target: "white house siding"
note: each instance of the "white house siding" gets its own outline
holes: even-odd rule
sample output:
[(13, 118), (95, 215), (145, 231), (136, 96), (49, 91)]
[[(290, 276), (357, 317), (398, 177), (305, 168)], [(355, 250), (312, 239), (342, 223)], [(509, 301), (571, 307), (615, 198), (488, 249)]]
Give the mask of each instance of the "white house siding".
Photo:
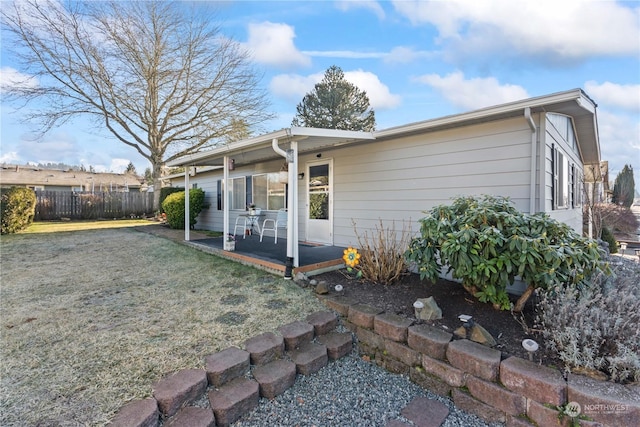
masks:
[(551, 217), (557, 220), (565, 223), (572, 227), (576, 232), (582, 234), (582, 207), (553, 209), (553, 184), (552, 151), (552, 143), (560, 148), (567, 157), (570, 164), (574, 164), (583, 175), (584, 170), (580, 154), (573, 148), (560, 136), (553, 126), (549, 125), (546, 120), (542, 120), (541, 124), (542, 128), (541, 132), (544, 137), (545, 158), (544, 167), (544, 208), (542, 211), (546, 213)]
[(482, 124), (386, 141), (376, 141), (358, 146), (322, 153), (323, 158), (334, 157), (334, 244), (339, 245), (356, 244), (352, 222), (354, 220), (360, 233), (366, 229), (373, 229), (380, 218), (386, 223), (396, 220), (396, 230), (402, 229), (402, 220), (410, 221), (413, 233), (419, 230), (417, 221), (424, 216), (424, 212), (439, 204), (448, 204), (455, 196), (490, 194), (510, 197), (518, 209), (525, 211), (529, 209), (531, 132), (524, 118), (516, 118), (499, 122)]

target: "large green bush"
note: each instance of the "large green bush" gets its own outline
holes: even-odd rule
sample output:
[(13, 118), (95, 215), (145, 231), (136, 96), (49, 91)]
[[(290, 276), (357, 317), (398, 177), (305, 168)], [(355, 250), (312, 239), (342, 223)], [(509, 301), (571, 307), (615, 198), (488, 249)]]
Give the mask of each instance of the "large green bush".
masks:
[[(175, 192), (167, 196), (163, 202), (162, 207), (167, 217), (167, 222), (171, 228), (176, 229), (184, 228), (185, 224), (185, 194), (184, 190), (179, 192)], [(190, 216), (190, 228), (193, 228), (196, 223), (197, 223), (196, 218), (204, 207), (204, 190), (197, 188), (189, 190)]]
[(160, 189), (160, 197), (159, 204), (162, 209), (162, 207), (165, 199), (171, 194), (179, 192), (184, 192), (184, 188), (182, 187), (164, 187)]
[(22, 230), (28, 227), (33, 221), (37, 201), (36, 199), (35, 192), (31, 189), (23, 187), (13, 187), (9, 189), (3, 189), (0, 194), (0, 233), (5, 234), (14, 233)]
[(530, 215), (517, 210), (508, 198), (489, 196), (477, 197), (462, 197), (455, 199), (451, 205), (435, 206), (421, 222), (420, 236), (412, 239), (405, 255), (409, 262), (414, 263), (422, 277), (434, 281), (440, 277), (443, 267), (452, 272), (454, 278), (461, 280), (464, 288), (482, 302), (491, 302), (496, 308), (510, 309), (512, 305), (505, 290), (518, 276), (529, 286), (514, 307), (519, 312), (535, 289), (582, 282), (594, 272), (607, 267), (601, 266), (598, 246), (595, 241), (582, 238), (570, 227), (543, 214)]

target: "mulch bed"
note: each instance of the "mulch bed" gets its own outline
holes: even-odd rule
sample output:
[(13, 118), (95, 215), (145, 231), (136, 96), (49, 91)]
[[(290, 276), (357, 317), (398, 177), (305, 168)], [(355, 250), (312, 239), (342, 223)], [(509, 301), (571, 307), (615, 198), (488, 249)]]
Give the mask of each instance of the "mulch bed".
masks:
[(563, 364), (559, 359), (544, 348), (541, 333), (533, 331), (536, 316), (535, 303), (535, 295), (530, 299), (522, 313), (496, 310), (489, 304), (480, 302), (464, 290), (460, 284), (445, 280), (440, 280), (436, 283), (420, 279), (418, 274), (410, 274), (403, 276), (399, 282), (392, 285), (384, 285), (365, 282), (348, 276), (344, 270), (340, 270), (321, 274), (313, 278), (319, 281), (325, 281), (333, 295), (335, 285), (340, 284), (344, 287), (343, 294), (360, 302), (383, 310), (388, 313), (392, 313), (415, 319), (413, 304), (418, 298), (426, 298), (433, 296), (443, 314), (443, 319), (431, 321), (415, 320), (415, 324), (428, 324), (450, 332), (460, 327), (462, 323), (457, 316), (464, 314), (471, 315), (476, 323), (481, 325), (493, 336), (497, 343), (495, 348), (503, 352), (503, 357), (516, 356), (528, 359), (530, 355), (522, 348), (522, 341), (528, 338), (533, 339), (540, 344), (540, 349), (536, 352), (534, 360), (549, 366), (562, 368)]

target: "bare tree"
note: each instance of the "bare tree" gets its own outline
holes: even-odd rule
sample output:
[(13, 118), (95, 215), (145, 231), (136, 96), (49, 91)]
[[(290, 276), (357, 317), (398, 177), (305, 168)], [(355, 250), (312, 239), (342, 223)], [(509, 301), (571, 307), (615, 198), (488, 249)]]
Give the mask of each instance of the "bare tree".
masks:
[[(238, 44), (222, 35), (209, 14), (203, 14), (201, 4), (196, 11), (184, 3), (154, 2), (58, 2), (51, 0), (27, 0), (13, 3), (13, 7), (4, 7), (2, 13), (3, 25), (13, 37), (15, 54), (21, 61), (23, 71), (36, 79), (37, 84), (15, 84), (10, 90), (10, 97), (26, 101), (45, 101), (25, 116), (28, 121), (40, 123), (42, 133), (77, 116), (90, 116), (112, 133), (117, 140), (134, 148), (151, 163), (155, 188), (159, 190), (162, 167), (168, 161), (224, 142), (229, 133), (237, 132), (238, 122), (254, 127), (270, 118), (266, 94), (258, 85), (259, 79), (247, 56)], [(155, 191), (155, 205), (159, 200), (159, 191)]]

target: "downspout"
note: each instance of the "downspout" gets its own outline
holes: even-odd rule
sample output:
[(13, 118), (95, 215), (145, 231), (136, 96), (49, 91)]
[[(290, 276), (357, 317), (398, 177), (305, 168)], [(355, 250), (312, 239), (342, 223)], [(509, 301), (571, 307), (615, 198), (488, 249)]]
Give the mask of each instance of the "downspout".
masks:
[(189, 183), (189, 179), (191, 167), (187, 166), (185, 169), (185, 178), (184, 182), (185, 190), (185, 220), (184, 237), (185, 241), (190, 241), (190, 212)]
[[(294, 263), (298, 262), (294, 258), (294, 244), (297, 244), (297, 238), (294, 233), (295, 229), (294, 223), (295, 217), (295, 212), (297, 212), (297, 206), (293, 204), (294, 202), (294, 190), (295, 182), (293, 182), (295, 176), (296, 176), (294, 168), (295, 162), (293, 157), (297, 156), (297, 150), (291, 150), (291, 155), (279, 147), (277, 138), (272, 138), (272, 148), (277, 154), (285, 158), (288, 164), (288, 172), (289, 181), (287, 198), (288, 204), (288, 211), (287, 243), (287, 257), (285, 265), (285, 270), (284, 279), (288, 280), (292, 279), (292, 274)], [(293, 141), (292, 146), (293, 148), (295, 144)]]
[(528, 123), (531, 130), (531, 142), (530, 165), (530, 214), (535, 214), (536, 179), (536, 156), (537, 130), (536, 125), (531, 115), (531, 110), (529, 106), (524, 109), (524, 116)]

